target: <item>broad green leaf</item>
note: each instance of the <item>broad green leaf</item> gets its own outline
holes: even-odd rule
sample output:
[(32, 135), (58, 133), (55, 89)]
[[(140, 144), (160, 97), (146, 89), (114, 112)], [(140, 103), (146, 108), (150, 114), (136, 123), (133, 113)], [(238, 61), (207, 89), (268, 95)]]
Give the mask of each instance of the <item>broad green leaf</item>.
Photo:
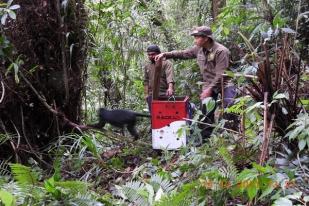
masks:
[(256, 180), (251, 181), (247, 188), (247, 193), (250, 200), (252, 200), (257, 194), (259, 187), (258, 183), (258, 179), (254, 179)]
[(205, 98), (202, 102), (203, 106), (205, 103), (207, 113), (213, 111), (213, 108), (214, 110), (216, 104), (215, 100), (211, 97), (209, 97)]
[(0, 198), (1, 202), (0, 203), (2, 202), (4, 205), (5, 206), (14, 206), (16, 205), (16, 201), (14, 196), (10, 193), (6, 191), (2, 190), (0, 190)]

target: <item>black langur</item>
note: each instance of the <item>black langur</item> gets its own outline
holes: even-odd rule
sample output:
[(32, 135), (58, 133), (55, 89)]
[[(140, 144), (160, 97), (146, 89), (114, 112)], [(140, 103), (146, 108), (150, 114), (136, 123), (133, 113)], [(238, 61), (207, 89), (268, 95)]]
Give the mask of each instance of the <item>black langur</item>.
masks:
[(137, 117), (150, 117), (152, 116), (148, 114), (144, 114), (136, 112), (129, 110), (122, 109), (108, 110), (104, 108), (100, 108), (99, 111), (99, 123), (92, 125), (97, 128), (103, 128), (107, 122), (108, 123), (119, 128), (123, 128), (126, 126), (129, 132), (134, 138), (136, 141), (139, 137), (139, 136), (136, 130), (135, 126), (137, 122)]

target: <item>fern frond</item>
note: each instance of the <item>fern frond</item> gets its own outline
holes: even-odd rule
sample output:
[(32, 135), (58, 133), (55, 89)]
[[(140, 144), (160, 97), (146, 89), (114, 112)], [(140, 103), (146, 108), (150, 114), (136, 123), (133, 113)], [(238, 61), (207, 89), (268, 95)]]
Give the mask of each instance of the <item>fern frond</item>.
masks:
[[(175, 192), (172, 194), (167, 196), (163, 196), (159, 201), (154, 204), (156, 206), (186, 206), (197, 205), (195, 202), (194, 198), (195, 194), (193, 189), (191, 192), (184, 190), (180, 192)], [(199, 199), (197, 198), (195, 198), (195, 199)]]
[(136, 205), (145, 206), (149, 205), (148, 200), (148, 194), (145, 188), (145, 184), (141, 182), (137, 181), (131, 181), (133, 182), (128, 182), (123, 186), (116, 186), (116, 187), (118, 194), (115, 195), (122, 197), (123, 199), (133, 203)]
[(10, 167), (12, 171), (14, 178), (19, 184), (24, 185), (29, 185), (27, 184), (35, 185), (37, 182), (39, 174), (36, 172), (31, 170), (31, 168), (20, 164), (10, 164)]
[(8, 141), (9, 140), (10, 140), (16, 137), (16, 135), (14, 136), (13, 134), (9, 134), (5, 133), (6, 134), (0, 134), (0, 145), (1, 145)]
[(70, 190), (71, 193), (76, 194), (80, 193), (81, 194), (85, 194), (87, 192), (88, 186), (87, 182), (77, 181), (63, 181), (59, 182), (55, 182), (55, 186), (58, 186), (63, 188), (66, 189)]
[(168, 179), (165, 179), (161, 176), (156, 174), (152, 176), (150, 180), (149, 184), (153, 186), (154, 190), (157, 191), (160, 189), (158, 188), (162, 188), (162, 190), (166, 193), (168, 193), (172, 191), (175, 187)]
[(1, 185), (1, 189), (10, 193), (16, 198), (16, 205), (20, 205), (24, 202), (25, 198), (29, 195), (29, 188), (25, 187), (26, 188), (23, 188), (18, 184), (15, 182), (11, 182)]
[(179, 192), (177, 192), (174, 190), (171, 194), (167, 196), (163, 196), (159, 201), (154, 204), (156, 206), (184, 206), (199, 205), (197, 201), (198, 201), (199, 197), (199, 193), (201, 189), (199, 185), (201, 184), (196, 181), (193, 181), (193, 182), (186, 184), (182, 185), (182, 186)]
[(219, 149), (219, 153), (220, 155), (223, 159), (227, 166), (219, 168), (219, 172), (221, 175), (221, 176), (225, 178), (234, 180), (237, 177), (238, 171), (235, 165), (234, 164), (232, 157), (224, 146)]
[(10, 175), (10, 172), (8, 166), (9, 166), (8, 161), (0, 161), (0, 177), (2, 177)]
[(68, 201), (69, 203), (66, 205), (70, 205), (75, 206), (73, 205), (80, 206), (103, 206), (103, 204), (95, 200), (95, 197), (91, 196), (93, 195), (85, 194), (78, 194), (78, 195)]

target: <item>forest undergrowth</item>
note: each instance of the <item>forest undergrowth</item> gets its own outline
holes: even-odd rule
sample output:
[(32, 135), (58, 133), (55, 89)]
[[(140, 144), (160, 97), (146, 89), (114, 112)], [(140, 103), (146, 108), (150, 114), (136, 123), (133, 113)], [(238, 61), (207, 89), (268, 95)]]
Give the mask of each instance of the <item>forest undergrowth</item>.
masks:
[[(7, 36), (19, 15), (20, 6), (12, 1), (0, 4), (1, 31), (0, 46), (1, 71), (0, 78), (0, 113), (0, 141), (0, 193), (0, 205), (8, 206), (21, 205), (102, 205), (159, 206), (246, 205), (271, 205), (276, 206), (309, 205), (309, 67), (308, 40), (309, 32), (308, 3), (303, 1), (292, 2), (282, 1), (247, 1), (227, 0), (216, 17), (212, 16), (210, 5), (216, 1), (183, 0), (179, 1), (107, 1), (86, 1), (87, 27), (81, 36), (75, 35), (85, 23), (85, 19), (77, 25), (78, 29), (71, 33), (69, 27), (64, 39), (68, 63), (79, 43), (69, 45), (69, 39), (77, 36), (87, 38), (87, 57), (83, 81), (85, 85), (81, 91), (83, 98), (77, 105), (81, 106), (82, 111), (75, 120), (67, 120), (54, 101), (48, 102), (48, 98), (41, 98), (39, 102), (50, 103), (49, 112), (53, 127), (58, 135), (45, 138), (39, 134), (28, 139), (23, 124), (20, 130), (15, 127), (9, 131), (5, 125), (14, 125), (13, 120), (3, 119), (9, 113), (1, 103), (7, 100), (6, 89), (15, 94), (9, 85), (24, 89), (28, 87), (33, 88), (41, 84), (26, 84), (20, 72), (23, 68), (25, 55), (18, 55), (18, 51)], [(137, 128), (142, 138), (135, 140), (129, 135), (107, 124), (103, 130), (87, 129), (77, 129), (97, 121), (97, 111), (98, 107), (125, 108), (142, 112), (146, 107), (143, 92), (142, 66), (145, 60), (145, 48), (152, 43), (156, 43), (164, 50), (182, 49), (193, 45), (193, 40), (187, 33), (194, 25), (211, 25), (216, 39), (228, 47), (231, 52), (231, 71), (225, 73), (237, 87), (237, 97), (233, 105), (225, 109), (220, 106), (222, 97), (216, 101), (207, 98), (206, 107), (210, 110), (217, 104), (214, 130), (210, 138), (202, 141), (199, 127), (201, 111), (197, 109), (186, 127), (179, 129), (178, 133), (186, 133), (187, 145), (177, 150), (152, 150), (151, 120), (139, 120)], [(190, 102), (199, 105), (198, 95), (200, 90), (199, 69), (194, 61), (173, 61), (176, 79), (176, 95), (190, 97)], [(70, 1), (61, 1), (62, 15), (64, 22), (75, 22), (75, 5)], [(63, 125), (76, 128), (60, 132), (58, 119), (65, 120)], [(45, 11), (47, 4), (44, 0), (36, 12)], [(43, 96), (39, 92), (34, 95), (35, 99)], [(31, 76), (36, 67), (26, 73)], [(19, 97), (31, 95), (23, 92)]]

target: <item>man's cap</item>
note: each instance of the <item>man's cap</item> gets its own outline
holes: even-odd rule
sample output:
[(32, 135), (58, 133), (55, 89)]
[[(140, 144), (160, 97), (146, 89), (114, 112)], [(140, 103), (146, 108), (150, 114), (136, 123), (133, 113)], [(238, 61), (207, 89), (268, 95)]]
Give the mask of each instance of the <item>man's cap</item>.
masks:
[(156, 45), (149, 45), (147, 48), (147, 52), (152, 52), (161, 53), (160, 48)]
[(212, 33), (212, 31), (209, 27), (205, 26), (201, 26), (199, 27), (195, 27), (191, 33), (190, 35), (193, 36), (202, 36), (212, 38), (210, 39), (214, 40)]

